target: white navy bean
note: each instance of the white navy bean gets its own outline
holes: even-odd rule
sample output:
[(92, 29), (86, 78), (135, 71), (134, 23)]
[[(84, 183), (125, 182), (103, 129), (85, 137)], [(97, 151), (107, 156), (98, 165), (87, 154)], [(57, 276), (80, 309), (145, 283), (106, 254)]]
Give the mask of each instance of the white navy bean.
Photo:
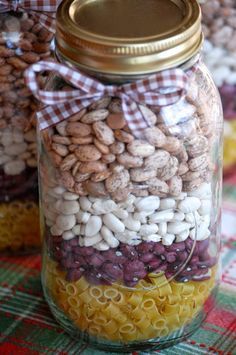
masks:
[(167, 228), (167, 232), (170, 234), (178, 234), (186, 230), (190, 229), (191, 225), (189, 223), (183, 222), (170, 222), (169, 224), (168, 222)]
[(80, 209), (79, 203), (77, 201), (71, 200), (73, 201), (60, 201), (58, 208), (59, 212), (60, 212), (65, 215), (70, 215), (78, 213)]
[(184, 241), (188, 238), (190, 233), (189, 230), (186, 230), (176, 235), (175, 243), (176, 242), (180, 242)]
[(82, 210), (86, 212), (89, 211), (92, 205), (91, 201), (85, 196), (83, 196), (79, 198), (79, 203)]
[(178, 205), (178, 209), (184, 213), (190, 213), (196, 211), (201, 206), (201, 202), (199, 198), (195, 197), (186, 197), (184, 200), (180, 201)]
[(118, 247), (119, 243), (118, 239), (114, 237), (114, 235), (106, 226), (102, 226), (101, 230), (100, 232), (103, 238), (108, 245), (112, 248)]
[(211, 197), (212, 193), (211, 188), (211, 184), (206, 182), (203, 182), (199, 187), (192, 191), (187, 194), (190, 196), (192, 196), (205, 199)]
[(50, 219), (46, 219), (45, 222), (48, 227), (52, 227), (53, 226), (55, 222), (54, 221)]
[(147, 196), (149, 197), (140, 198), (142, 199), (134, 203), (138, 211), (154, 211), (158, 209), (160, 205), (160, 198), (157, 196)]
[(85, 224), (87, 223), (89, 219), (91, 214), (87, 212), (80, 211), (76, 214), (76, 218), (79, 223), (83, 223)]
[(97, 234), (91, 237), (84, 237), (84, 246), (86, 247), (93, 246), (95, 245), (101, 241), (102, 241), (102, 238), (100, 234)]
[(72, 229), (72, 232), (76, 235), (80, 235), (81, 231), (81, 225), (80, 224), (76, 224)]
[(133, 219), (131, 215), (129, 215), (129, 217), (127, 219), (123, 220), (123, 222), (126, 228), (132, 231), (138, 232), (140, 230), (141, 226), (141, 225), (140, 221)]
[(175, 222), (182, 221), (185, 219), (185, 214), (182, 212), (176, 212), (175, 211), (174, 216), (171, 220), (171, 222)]
[(51, 190), (53, 192), (57, 195), (55, 196), (60, 196), (67, 190), (62, 186), (57, 186)]
[(100, 242), (92, 246), (94, 247), (94, 248), (101, 251), (105, 251), (110, 249), (110, 247), (106, 242), (102, 241), (100, 241)]
[(84, 238), (80, 237), (79, 240), (79, 246), (81, 247), (85, 246), (84, 243)]
[(210, 214), (211, 210), (211, 200), (201, 200), (201, 205), (199, 209), (198, 210), (198, 211), (200, 215), (205, 215)]
[(157, 224), (150, 224), (148, 225), (142, 225), (140, 229), (139, 234), (143, 237), (145, 237), (152, 234), (156, 234), (158, 232), (158, 228)]
[(87, 222), (86, 226), (85, 227), (85, 236), (87, 237), (91, 237), (97, 234), (100, 230), (102, 226), (102, 219), (98, 216), (91, 216)]
[(113, 214), (118, 218), (124, 220), (122, 219), (127, 219), (129, 215), (129, 214), (126, 210), (120, 209), (118, 209), (114, 211)]
[(62, 237), (64, 240), (70, 240), (74, 238), (75, 236), (75, 234), (71, 231), (65, 231), (67, 232), (63, 232)]
[(162, 244), (168, 246), (172, 245), (173, 241), (174, 243), (175, 238), (175, 234), (171, 234), (169, 233), (165, 235), (162, 239)]
[(166, 235), (167, 231), (167, 224), (166, 222), (162, 222), (158, 224), (158, 232), (162, 237)]
[(134, 239), (128, 240), (127, 244), (129, 245), (133, 245), (134, 246), (139, 245), (142, 241), (143, 240), (136, 238), (138, 239)]
[(92, 206), (93, 209), (96, 213), (103, 214), (109, 213), (114, 211), (118, 208), (117, 207), (116, 203), (112, 200), (99, 200), (95, 202), (94, 202)]
[(170, 221), (174, 216), (174, 212), (171, 210), (166, 210), (164, 211), (157, 212), (149, 216), (149, 219), (150, 223), (158, 223)]
[(164, 210), (171, 209), (175, 208), (176, 204), (176, 203), (175, 199), (169, 198), (163, 198), (165, 199), (161, 199), (160, 202), (159, 210)]
[(56, 224), (58, 228), (64, 231), (71, 230), (76, 223), (76, 219), (74, 215), (69, 215), (59, 214), (56, 220)]
[(159, 234), (153, 234), (146, 236), (142, 238), (144, 240), (148, 242), (160, 242), (162, 238)]
[(133, 214), (133, 218), (136, 220), (140, 221), (140, 223), (145, 224), (147, 224), (147, 213), (143, 211), (144, 212), (136, 212)]
[(57, 236), (62, 235), (63, 231), (63, 230), (56, 225), (55, 223), (50, 229), (50, 233), (54, 236)]
[(103, 216), (103, 223), (112, 231), (116, 233), (123, 233), (125, 229), (125, 225), (113, 214), (111, 213), (109, 213)]
[(69, 201), (73, 200), (77, 200), (79, 197), (77, 194), (70, 192), (67, 191), (63, 193), (63, 197), (65, 200), (69, 200)]

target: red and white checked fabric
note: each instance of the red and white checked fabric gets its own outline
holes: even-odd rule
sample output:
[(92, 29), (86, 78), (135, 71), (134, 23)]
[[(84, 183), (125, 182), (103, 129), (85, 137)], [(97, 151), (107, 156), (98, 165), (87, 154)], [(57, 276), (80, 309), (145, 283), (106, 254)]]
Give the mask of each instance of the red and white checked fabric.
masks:
[[(0, 0), (0, 12), (6, 12), (11, 10), (16, 11), (26, 11), (34, 16), (34, 18), (40, 22), (44, 27), (53, 32), (55, 31), (55, 27), (56, 23), (55, 20), (55, 16), (57, 8), (62, 0)], [(46, 12), (47, 14), (43, 13)]]
[[(121, 99), (123, 112), (128, 125), (134, 135), (141, 138), (143, 130), (150, 126), (150, 122), (147, 121), (139, 107), (139, 104), (162, 107), (173, 104), (185, 96), (188, 86), (189, 76), (197, 69), (197, 64), (186, 72), (179, 68), (165, 70), (149, 76), (144, 79), (121, 85), (105, 85), (97, 80), (65, 65), (47, 61), (41, 61), (29, 67), (25, 72), (26, 83), (36, 98), (46, 106), (37, 113), (40, 131), (68, 118), (94, 102), (105, 96), (117, 97)], [(37, 81), (37, 74), (45, 71), (50, 71), (54, 72), (72, 86), (71, 90), (63, 91), (53, 91), (41, 90)]]

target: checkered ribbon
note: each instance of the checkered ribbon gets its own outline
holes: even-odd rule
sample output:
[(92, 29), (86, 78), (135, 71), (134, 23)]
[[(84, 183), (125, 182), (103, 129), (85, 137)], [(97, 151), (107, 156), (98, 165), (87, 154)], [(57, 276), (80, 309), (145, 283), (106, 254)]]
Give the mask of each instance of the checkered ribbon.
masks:
[(6, 12), (11, 10), (16, 11), (26, 11), (32, 15), (33, 15), (34, 19), (39, 21), (42, 26), (46, 27), (49, 31), (55, 32), (55, 26), (56, 24), (55, 19), (55, 15), (57, 8), (62, 0), (0, 0), (0, 12)]
[[(26, 82), (29, 88), (37, 99), (46, 105), (46, 106), (36, 114), (39, 122), (39, 128), (42, 130), (64, 120), (105, 96), (117, 97), (121, 99), (123, 112), (128, 125), (135, 137), (142, 137), (142, 131), (151, 125), (142, 113), (139, 107), (140, 104), (160, 107), (170, 105), (175, 103), (185, 96), (188, 87), (189, 75), (196, 70), (196, 65), (186, 72), (179, 68), (170, 69), (151, 75), (144, 79), (121, 85), (105, 85), (95, 79), (67, 66), (53, 62), (41, 61), (29, 67), (25, 73)], [(71, 90), (61, 91), (51, 91), (41, 90), (38, 84), (36, 74), (45, 71), (52, 71), (62, 78), (73, 87)]]

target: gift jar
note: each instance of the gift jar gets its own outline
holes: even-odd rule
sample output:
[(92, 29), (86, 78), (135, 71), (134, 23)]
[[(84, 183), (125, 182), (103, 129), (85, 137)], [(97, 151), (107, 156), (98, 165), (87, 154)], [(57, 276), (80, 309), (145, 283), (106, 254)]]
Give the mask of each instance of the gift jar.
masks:
[(51, 11), (51, 16), (38, 12), (43, 10), (43, 1), (39, 7), (29, 2), (19, 4), (15, 1), (0, 1), (0, 106), (0, 192), (0, 253), (27, 253), (37, 250), (40, 246), (37, 180), (36, 135), (33, 113), (36, 107), (36, 101), (25, 84), (23, 74), (25, 69), (31, 64), (51, 55), (51, 43), (53, 36), (52, 16), (57, 6), (49, 7), (47, 2), (45, 11)]
[[(44, 241), (42, 281), (46, 299), (55, 317), (65, 330), (74, 337), (108, 352), (163, 348), (181, 340), (195, 331), (214, 304), (219, 277), (217, 264), (220, 244), (220, 209), (222, 158), (222, 110), (218, 93), (206, 68), (199, 57), (202, 41), (200, 8), (196, 0), (114, 1), (81, 1), (65, 0), (60, 6), (57, 13), (56, 52), (61, 63), (42, 61), (26, 70), (26, 79), (29, 87), (37, 98), (43, 102), (43, 107), (38, 113), (39, 153), (42, 229)], [(42, 91), (37, 81), (37, 74), (45, 70), (51, 72), (47, 85)]]

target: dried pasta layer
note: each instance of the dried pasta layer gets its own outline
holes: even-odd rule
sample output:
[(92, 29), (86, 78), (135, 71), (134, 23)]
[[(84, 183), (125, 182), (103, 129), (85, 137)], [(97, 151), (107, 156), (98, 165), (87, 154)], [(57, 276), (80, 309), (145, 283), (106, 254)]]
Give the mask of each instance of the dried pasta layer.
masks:
[(3, 203), (0, 204), (0, 251), (11, 251), (16, 252), (20, 250), (25, 251), (34, 248), (39, 248), (41, 243), (40, 243), (39, 220), (39, 214), (38, 205), (33, 202), (29, 202), (13, 201), (15, 202)]
[(172, 281), (168, 282), (164, 274), (149, 274), (147, 280), (142, 280), (132, 289), (116, 284), (110, 286), (90, 285), (83, 276), (77, 282), (70, 282), (66, 281), (64, 272), (58, 270), (56, 262), (49, 260), (46, 267), (46, 286), (53, 300), (62, 311), (72, 320), (74, 324), (79, 330), (84, 331), (91, 335), (110, 340), (124, 342), (144, 340), (166, 336), (190, 322), (199, 313), (210, 294), (215, 284), (215, 268), (211, 268), (211, 276), (209, 280), (183, 283)]

